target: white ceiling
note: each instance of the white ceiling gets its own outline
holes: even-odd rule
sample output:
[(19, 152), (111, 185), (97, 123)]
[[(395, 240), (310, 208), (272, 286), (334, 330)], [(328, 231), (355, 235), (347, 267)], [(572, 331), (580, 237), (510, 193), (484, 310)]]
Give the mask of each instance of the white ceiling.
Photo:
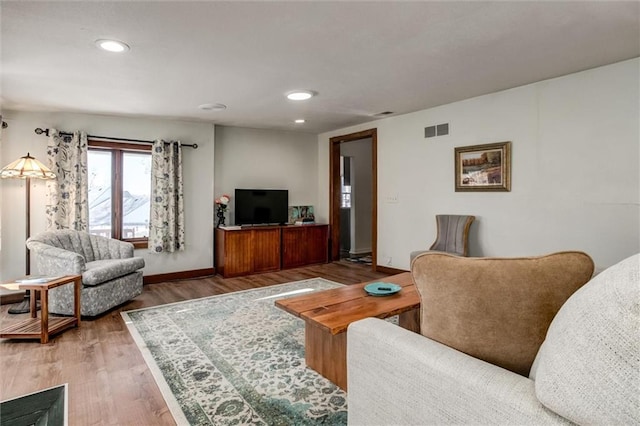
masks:
[[(640, 2), (592, 2), (355, 2), (293, 1), (289, 2), (137, 1), (1, 1), (1, 61), (2, 109), (24, 110), (75, 111), (116, 115), (159, 117), (212, 122), (223, 125), (292, 130), (319, 133), (377, 119), (373, 115), (385, 111), (403, 114), (640, 56)], [(98, 38), (115, 38), (130, 44), (131, 51), (119, 55), (98, 50), (93, 43)], [(316, 90), (319, 95), (306, 102), (288, 101), (283, 94), (297, 88)], [(196, 106), (206, 103), (225, 103), (229, 108), (220, 112), (200, 111)], [(305, 125), (292, 124), (295, 118), (306, 118)]]

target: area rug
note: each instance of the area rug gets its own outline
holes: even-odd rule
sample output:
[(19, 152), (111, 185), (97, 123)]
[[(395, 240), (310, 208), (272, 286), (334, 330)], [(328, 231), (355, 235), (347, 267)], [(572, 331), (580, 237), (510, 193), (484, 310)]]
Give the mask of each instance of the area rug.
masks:
[(320, 278), (315, 278), (296, 282), (164, 305), (121, 313), (123, 318), (150, 368), (178, 425), (345, 425), (347, 418), (346, 393), (305, 365), (304, 352), (304, 321), (273, 306), (276, 299), (337, 287), (342, 285)]

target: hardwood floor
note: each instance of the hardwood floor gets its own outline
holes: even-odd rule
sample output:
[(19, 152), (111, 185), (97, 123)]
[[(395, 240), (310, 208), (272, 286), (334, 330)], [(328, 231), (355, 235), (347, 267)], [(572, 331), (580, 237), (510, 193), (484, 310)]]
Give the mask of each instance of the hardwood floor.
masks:
[[(121, 317), (120, 312), (152, 306), (310, 278), (319, 277), (346, 284), (351, 284), (378, 279), (389, 275), (372, 271), (370, 266), (342, 261), (244, 277), (225, 279), (219, 276), (144, 285), (143, 295), (93, 320), (83, 320), (80, 328), (71, 329), (55, 337), (46, 345), (34, 340), (0, 340), (0, 401), (65, 383), (69, 383), (69, 425), (175, 425), (174, 421), (152, 375)], [(0, 321), (3, 325), (26, 318), (30, 314), (10, 315), (6, 312), (10, 305), (3, 305), (0, 314)]]

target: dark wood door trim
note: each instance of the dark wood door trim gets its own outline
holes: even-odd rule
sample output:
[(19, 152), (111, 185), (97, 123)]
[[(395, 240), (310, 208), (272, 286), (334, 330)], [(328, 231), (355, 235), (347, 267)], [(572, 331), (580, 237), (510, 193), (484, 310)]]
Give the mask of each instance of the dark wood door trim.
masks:
[(343, 142), (348, 142), (367, 138), (371, 138), (372, 160), (372, 226), (371, 233), (372, 255), (372, 270), (376, 272), (377, 264), (377, 152), (377, 129), (374, 128), (354, 133), (330, 138), (330, 181), (329, 185), (330, 197), (330, 210), (331, 250), (331, 260), (339, 260), (340, 256), (340, 246), (339, 242), (340, 234), (340, 206), (341, 202), (340, 173), (340, 144)]

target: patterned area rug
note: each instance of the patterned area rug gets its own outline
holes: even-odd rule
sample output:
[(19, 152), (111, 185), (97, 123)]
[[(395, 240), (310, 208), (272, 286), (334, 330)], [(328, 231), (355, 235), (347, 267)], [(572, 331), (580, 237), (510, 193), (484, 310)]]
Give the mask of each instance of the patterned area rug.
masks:
[(320, 278), (302, 281), (126, 312), (122, 315), (153, 374), (177, 423), (181, 425), (245, 425), (252, 424), (275, 425), (345, 425), (347, 418), (346, 393), (314, 371), (306, 367), (304, 357), (304, 322), (274, 306), (274, 300), (308, 292), (334, 288), (342, 285)]

